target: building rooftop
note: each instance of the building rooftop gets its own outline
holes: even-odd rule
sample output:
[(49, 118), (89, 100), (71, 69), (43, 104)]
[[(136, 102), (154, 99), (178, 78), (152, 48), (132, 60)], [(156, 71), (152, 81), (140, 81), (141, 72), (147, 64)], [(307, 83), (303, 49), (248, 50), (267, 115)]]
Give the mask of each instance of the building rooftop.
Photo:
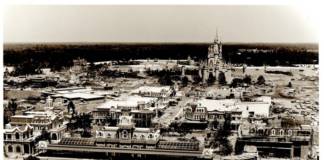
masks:
[(207, 111), (235, 111), (242, 112), (243, 116), (243, 117), (247, 117), (249, 114), (249, 112), (254, 112), (254, 114), (259, 115), (269, 116), (271, 101), (271, 97), (267, 97), (263, 96), (265, 97), (259, 97), (253, 101), (248, 101), (250, 102), (243, 101), (243, 102), (237, 99), (228, 99), (218, 100), (202, 99), (197, 101), (198, 106), (205, 107), (206, 107)]
[(26, 124), (26, 125), (18, 127), (18, 126), (12, 128), (11, 125), (6, 125), (6, 128), (4, 129), (4, 133), (11, 133), (16, 131), (20, 132), (24, 132), (30, 129), (33, 129), (33, 127), (28, 124)]
[(84, 99), (88, 100), (93, 99), (103, 99), (104, 97), (104, 96), (88, 93), (66, 93), (62, 94), (56, 94), (51, 97), (57, 98), (62, 97), (60, 98), (75, 99)]
[(216, 110), (221, 111), (228, 111), (233, 110), (235, 106), (234, 106), (237, 102), (239, 100), (231, 99), (216, 100), (206, 99), (201, 99), (197, 101), (198, 106), (205, 107), (206, 107), (207, 111), (212, 111)]
[(130, 92), (133, 93), (148, 92), (160, 93), (166, 91), (168, 91), (172, 88), (169, 86), (142, 86)]
[(34, 115), (13, 115), (15, 116), (11, 116), (11, 118), (34, 118)]
[(95, 142), (95, 139), (91, 138), (77, 138), (72, 137), (68, 138), (62, 138), (62, 140), (58, 143), (61, 145), (73, 145), (88, 146), (94, 146)]
[(102, 108), (108, 109), (112, 108), (125, 107), (132, 107), (134, 108), (139, 106), (137, 105), (141, 103), (145, 104), (154, 102), (158, 99), (156, 98), (147, 97), (135, 96), (127, 96), (123, 97), (117, 98), (113, 100), (110, 100), (102, 104), (95, 108), (103, 109)]

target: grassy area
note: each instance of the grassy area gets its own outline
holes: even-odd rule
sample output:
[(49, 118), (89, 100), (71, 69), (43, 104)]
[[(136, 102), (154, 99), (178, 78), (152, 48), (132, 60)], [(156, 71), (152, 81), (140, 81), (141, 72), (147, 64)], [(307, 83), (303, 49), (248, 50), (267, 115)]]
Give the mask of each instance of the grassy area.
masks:
[(38, 91), (34, 90), (5, 90), (4, 93), (4, 99), (15, 99), (19, 100), (28, 98), (29, 97), (37, 97), (41, 95), (42, 94)]

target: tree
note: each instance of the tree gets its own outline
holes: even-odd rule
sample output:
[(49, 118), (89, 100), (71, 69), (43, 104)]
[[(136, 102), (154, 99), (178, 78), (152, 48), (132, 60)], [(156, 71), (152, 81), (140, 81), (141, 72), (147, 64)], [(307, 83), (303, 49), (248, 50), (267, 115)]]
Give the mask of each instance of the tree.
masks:
[(287, 87), (292, 88), (292, 83), (290, 81), (287, 86)]
[(257, 83), (258, 85), (262, 85), (265, 84), (265, 79), (261, 74), (257, 79)]
[(185, 88), (188, 84), (188, 77), (186, 76), (185, 75), (182, 79), (182, 84)]
[(173, 97), (176, 95), (176, 91), (174, 87), (171, 88), (172, 91), (170, 96)]
[(210, 73), (208, 79), (207, 80), (207, 84), (210, 85), (214, 84), (214, 83), (216, 80), (215, 75), (214, 77), (212, 73)]
[(3, 126), (4, 125), (5, 125), (9, 123), (11, 118), (12, 115), (13, 117), (13, 113), (8, 109), (10, 108), (6, 107), (4, 109), (4, 118), (3, 116), (4, 120)]
[(35, 63), (33, 59), (32, 58), (27, 60), (26, 60), (18, 65), (15, 70), (15, 75), (21, 75), (32, 74), (36, 74), (39, 68), (39, 64)]
[(225, 139), (220, 140), (220, 144), (219, 148), (220, 154), (221, 155), (225, 156), (231, 154), (233, 152), (233, 148), (230, 142), (227, 138), (223, 138)]
[(92, 60), (89, 65), (89, 69), (90, 71), (94, 71), (96, 66)]
[(296, 120), (292, 117), (286, 117), (282, 118), (281, 122), (281, 126), (284, 127), (290, 127), (290, 128), (298, 126), (302, 124), (301, 122)]
[(71, 109), (72, 109), (72, 115), (76, 114), (75, 113), (75, 106), (73, 102), (71, 101), (73, 100), (69, 100), (69, 102), (67, 106), (69, 114)]
[(228, 141), (228, 137), (231, 133), (231, 127), (230, 129), (231, 123), (231, 116), (230, 114), (226, 114), (224, 115), (225, 120), (223, 125), (224, 126), (220, 128), (215, 132), (214, 133), (214, 143), (213, 141), (214, 147), (219, 147), (220, 155), (224, 155), (223, 156), (231, 154), (233, 150), (233, 148), (229, 140)]
[(117, 119), (113, 119), (108, 113), (105, 118), (104, 122), (105, 126), (107, 124), (110, 126), (116, 126), (117, 124)]
[(247, 67), (245, 64), (242, 66), (243, 70), (243, 74), (244, 74)]
[(41, 135), (40, 136), (40, 140), (46, 140), (50, 143), (51, 143), (51, 139), (50, 134), (45, 128), (42, 128)]
[(217, 120), (212, 120), (214, 121), (209, 122), (209, 128), (214, 129), (218, 129), (219, 123)]
[(230, 86), (230, 87), (235, 88), (242, 85), (243, 81), (242, 79), (238, 78), (234, 78), (231, 83)]
[(161, 85), (173, 85), (173, 83), (171, 79), (170, 75), (167, 74), (159, 78), (159, 80), (158, 80)]
[(77, 123), (77, 128), (82, 128), (83, 130), (82, 134), (80, 135), (83, 137), (91, 137), (91, 116), (90, 114), (86, 114), (84, 113), (79, 115), (75, 118), (77, 119), (76, 125)]
[(200, 76), (196, 75), (194, 75), (193, 78), (193, 84), (199, 84), (202, 80), (202, 78)]
[(15, 115), (17, 108), (18, 104), (17, 106), (16, 99), (11, 99), (8, 105), (8, 107), (9, 111), (13, 114), (11, 115)]
[(246, 75), (243, 79), (243, 82), (247, 84), (251, 84), (251, 80), (252, 82), (251, 77), (250, 75)]
[(224, 85), (226, 85), (227, 84), (226, 79), (224, 72), (220, 72), (218, 76), (218, 80), (219, 84)]

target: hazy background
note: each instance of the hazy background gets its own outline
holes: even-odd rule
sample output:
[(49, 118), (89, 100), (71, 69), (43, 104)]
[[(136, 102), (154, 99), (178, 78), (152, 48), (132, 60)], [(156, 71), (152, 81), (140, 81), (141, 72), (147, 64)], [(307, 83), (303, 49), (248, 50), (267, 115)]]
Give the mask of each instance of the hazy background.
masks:
[(318, 42), (318, 35), (317, 30), (311, 22), (309, 15), (306, 15), (298, 8), (290, 6), (107, 6), (81, 6), (71, 5), (67, 6), (53, 5), (49, 6), (45, 5), (17, 5), (5, 7), (4, 18), (4, 42), (114, 42), (211, 42), (214, 38), (217, 27), (223, 41), (226, 42)]

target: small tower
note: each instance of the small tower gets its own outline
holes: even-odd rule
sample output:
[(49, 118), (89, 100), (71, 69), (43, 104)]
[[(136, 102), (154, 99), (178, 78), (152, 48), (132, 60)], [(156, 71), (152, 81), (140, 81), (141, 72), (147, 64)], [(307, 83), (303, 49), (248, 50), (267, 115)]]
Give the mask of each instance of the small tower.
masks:
[(181, 69), (181, 74), (183, 78), (185, 75), (185, 66), (182, 66)]
[(49, 108), (53, 107), (53, 100), (49, 95), (46, 100), (47, 107)]

